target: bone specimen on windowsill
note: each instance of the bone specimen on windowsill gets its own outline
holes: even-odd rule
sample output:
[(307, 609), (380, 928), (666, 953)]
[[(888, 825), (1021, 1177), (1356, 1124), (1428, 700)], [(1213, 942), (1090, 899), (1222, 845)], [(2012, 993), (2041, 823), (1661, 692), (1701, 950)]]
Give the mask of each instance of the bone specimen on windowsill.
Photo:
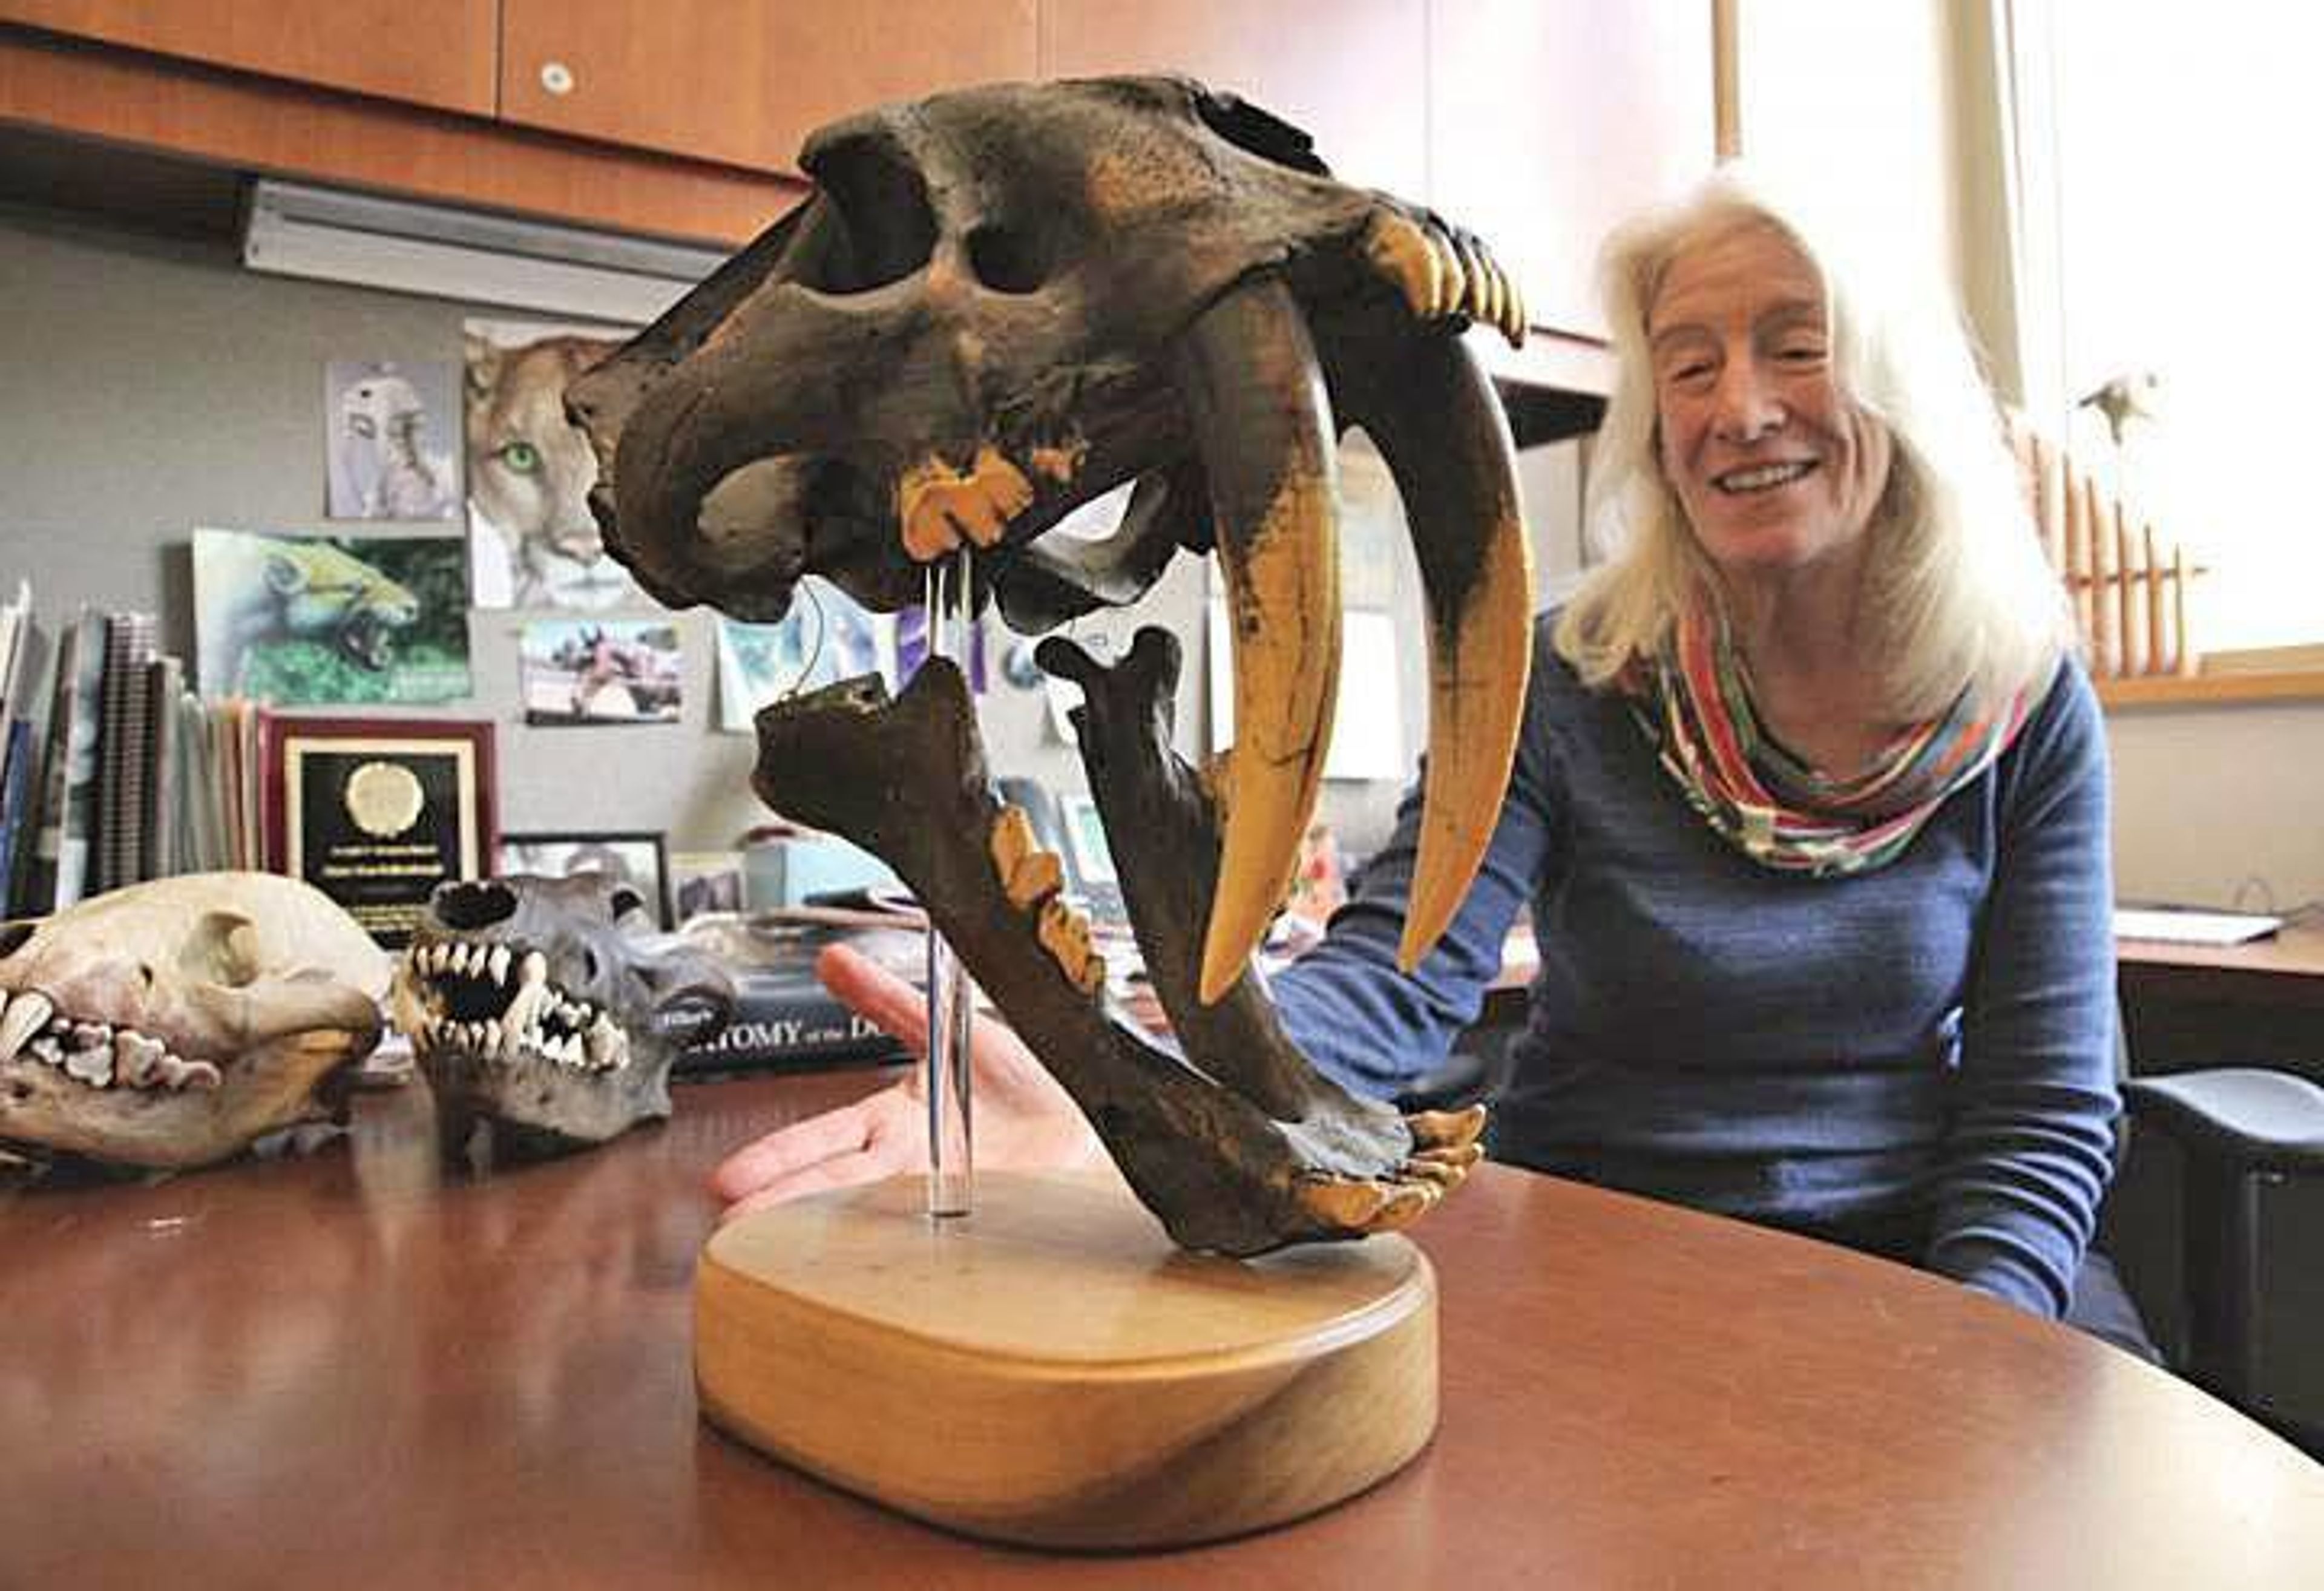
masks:
[(464, 1159), (481, 1130), (494, 1154), (539, 1154), (603, 1143), (643, 1122), (669, 1116), (669, 1076), (680, 1051), (723, 1028), (734, 1005), (732, 979), (712, 957), (654, 929), (636, 888), (595, 872), (564, 878), (521, 876), (438, 886), (396, 972), (392, 1007), (434, 1093), (440, 1137), (449, 1159)]
[(173, 877), (115, 890), (14, 931), (0, 957), (0, 1146), (34, 1157), (63, 1156), (127, 1168), (184, 1169), (227, 1159), (269, 1134), (314, 1122), (342, 1122), (355, 1065), (376, 1045), (390, 961), (346, 912), (310, 886), (271, 874), (228, 872)]
[[(1245, 970), (1291, 878), (1322, 779), (1340, 659), (1335, 437), (1364, 428), (1397, 480), (1423, 581), (1431, 668), (1431, 738), (1420, 845), (1398, 961), (1413, 967), (1451, 920), (1485, 851), (1507, 782), (1531, 653), (1532, 584), (1506, 421), (1462, 334), (1474, 321), (1521, 340), (1526, 317), (1514, 286), (1478, 240), (1421, 207), (1333, 180), (1302, 133), (1256, 107), (1178, 78), (1124, 78), (973, 89), (853, 116), (815, 133), (801, 157), (816, 191), (654, 326), (568, 389), (568, 411), (592, 436), (601, 475), (592, 500), (613, 552), (670, 606), (707, 602), (740, 618), (781, 618), (800, 576), (817, 573), (879, 611), (918, 602), (930, 562), (964, 556), (1008, 622), (1030, 633), (1142, 596), (1177, 552), (1218, 553), (1226, 581), (1238, 734), (1213, 798), (1153, 739), (1103, 722), (1151, 718), (1163, 665), (1147, 642), (1115, 685), (1062, 653), (1054, 665), (1084, 680), (1103, 754), (1090, 769), (1140, 941), (1187, 1049), (1183, 1061), (1104, 1013), (1102, 968), (1023, 836), (986, 795), (971, 718), (935, 666), (890, 710), (854, 683), (762, 717), (759, 787), (780, 810), (856, 838), (911, 881), (981, 982), (1091, 1116), (1138, 1190), (1183, 1244), (1238, 1253), (1396, 1224), (1425, 1207), (1473, 1155), (1474, 1120), (1406, 1122), (1324, 1081), (1285, 1039)], [(1135, 482), (1120, 527), (1100, 541), (1044, 538), (1076, 508)]]

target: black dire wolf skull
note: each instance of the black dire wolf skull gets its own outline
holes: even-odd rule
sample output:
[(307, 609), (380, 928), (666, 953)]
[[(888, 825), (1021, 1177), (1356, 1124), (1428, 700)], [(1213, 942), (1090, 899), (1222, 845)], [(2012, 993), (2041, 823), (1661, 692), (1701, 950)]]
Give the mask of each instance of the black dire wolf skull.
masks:
[[(1284, 1039), (1246, 967), (1291, 878), (1322, 775), (1339, 662), (1336, 434), (1360, 425), (1388, 460), (1406, 503), (1426, 599), (1433, 686), (1425, 814), (1400, 959), (1408, 969), (1434, 943), (1479, 866), (1505, 788), (1530, 656), (1531, 579), (1505, 418), (1459, 333), (1480, 320), (1519, 339), (1526, 318), (1508, 280), (1474, 238), (1422, 209), (1333, 180), (1302, 133), (1254, 107), (1181, 79), (1139, 78), (979, 88), (854, 116), (815, 133), (801, 158), (816, 190), (657, 324), (567, 391), (600, 459), (595, 503), (613, 551), (663, 601), (774, 618), (810, 572), (880, 610), (920, 599), (927, 564), (960, 556), (1012, 626), (1030, 631), (1140, 596), (1178, 549), (1220, 554), (1230, 595), (1239, 742), (1210, 786), (1169, 755), (1166, 694), (1177, 658), (1157, 635), (1111, 676), (1055, 647), (1048, 660), (1083, 681), (1091, 721), (1083, 750), (1147, 959), (1187, 1055), (1158, 1047), (1107, 1012), (1083, 925), (1056, 899), (1057, 860), (1031, 849), (1022, 815), (994, 804), (955, 671), (932, 666), (893, 707), (860, 682), (762, 713), (757, 789), (784, 814), (839, 831), (879, 853), (915, 887), (973, 972), (1092, 1117), (1138, 1191), (1183, 1245), (1240, 1253), (1398, 1224), (1428, 1207), (1473, 1158), (1480, 1117), (1405, 1119), (1331, 1086)], [(1099, 543), (1041, 539), (1070, 510), (1123, 483), (1135, 483), (1120, 529)]]
[(392, 1008), (433, 1090), (445, 1145), (456, 1158), (482, 1121), (499, 1147), (536, 1154), (605, 1142), (643, 1121), (669, 1116), (669, 1074), (678, 1053), (723, 1026), (733, 1007), (731, 979), (711, 959), (654, 930), (635, 888), (593, 872), (563, 879), (526, 876), (438, 886), (396, 972)]
[(185, 1168), (227, 1159), (265, 1135), (304, 1123), (341, 1118), (354, 1066), (377, 1044), (390, 960), (346, 913), (312, 887), (271, 874), (235, 872), (175, 877), (110, 891), (15, 932), (0, 964), (0, 1146), (130, 1167)]

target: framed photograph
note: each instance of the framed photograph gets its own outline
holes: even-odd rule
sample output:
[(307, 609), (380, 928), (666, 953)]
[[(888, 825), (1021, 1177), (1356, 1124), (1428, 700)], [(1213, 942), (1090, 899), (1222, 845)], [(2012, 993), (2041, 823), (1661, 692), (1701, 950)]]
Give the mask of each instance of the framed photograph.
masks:
[(438, 883), (487, 877), (495, 855), (493, 726), (488, 722), (315, 717), (267, 714), (261, 722), (262, 808), (268, 868), (309, 882), (341, 905), (385, 947), (403, 947)]
[(595, 871), (637, 888), (658, 925), (666, 929), (671, 923), (664, 835), (650, 832), (603, 832), (513, 833), (503, 837), (498, 849), (497, 876), (532, 875), (559, 878)]
[(468, 590), (466, 550), (457, 533), (318, 538), (203, 527), (191, 535), (198, 686), (206, 695), (244, 695), (281, 705), (421, 705), (465, 698), (472, 694), (467, 619)]
[(740, 913), (743, 904), (743, 857), (739, 851), (681, 851), (670, 853), (668, 859), (674, 924), (681, 926), (694, 916), (715, 913)]
[(676, 722), (681, 718), (684, 666), (678, 627), (673, 620), (558, 619), (525, 622), (520, 645), (520, 674), (527, 722), (535, 725)]

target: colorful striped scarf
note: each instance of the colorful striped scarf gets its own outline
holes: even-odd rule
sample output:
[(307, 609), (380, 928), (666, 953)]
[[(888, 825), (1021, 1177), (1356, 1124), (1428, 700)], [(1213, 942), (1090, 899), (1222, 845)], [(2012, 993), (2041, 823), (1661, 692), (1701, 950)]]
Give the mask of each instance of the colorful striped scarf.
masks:
[(2027, 716), (2033, 693), (2021, 690), (2000, 712), (1978, 714), (1965, 692), (1942, 716), (1914, 725), (1895, 739), (1863, 773), (1846, 779), (1831, 779), (1798, 759), (1762, 731), (1751, 707), (1746, 674), (1722, 618), (1698, 606), (1681, 616), (1671, 654), (1632, 672), (1628, 683), (1631, 713), (1656, 750), (1661, 765), (1711, 829), (1761, 867), (1821, 878), (1865, 871), (1883, 866), (1899, 854), (1949, 795), (1982, 774), (2013, 742)]

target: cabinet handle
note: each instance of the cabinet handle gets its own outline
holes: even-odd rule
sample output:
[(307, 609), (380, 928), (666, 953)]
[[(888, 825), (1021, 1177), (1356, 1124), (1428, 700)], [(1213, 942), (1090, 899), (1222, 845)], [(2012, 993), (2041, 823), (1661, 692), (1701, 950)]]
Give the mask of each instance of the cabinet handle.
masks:
[(542, 88), (550, 95), (561, 97), (571, 93), (577, 84), (575, 74), (564, 61), (549, 60), (540, 68), (539, 78)]

